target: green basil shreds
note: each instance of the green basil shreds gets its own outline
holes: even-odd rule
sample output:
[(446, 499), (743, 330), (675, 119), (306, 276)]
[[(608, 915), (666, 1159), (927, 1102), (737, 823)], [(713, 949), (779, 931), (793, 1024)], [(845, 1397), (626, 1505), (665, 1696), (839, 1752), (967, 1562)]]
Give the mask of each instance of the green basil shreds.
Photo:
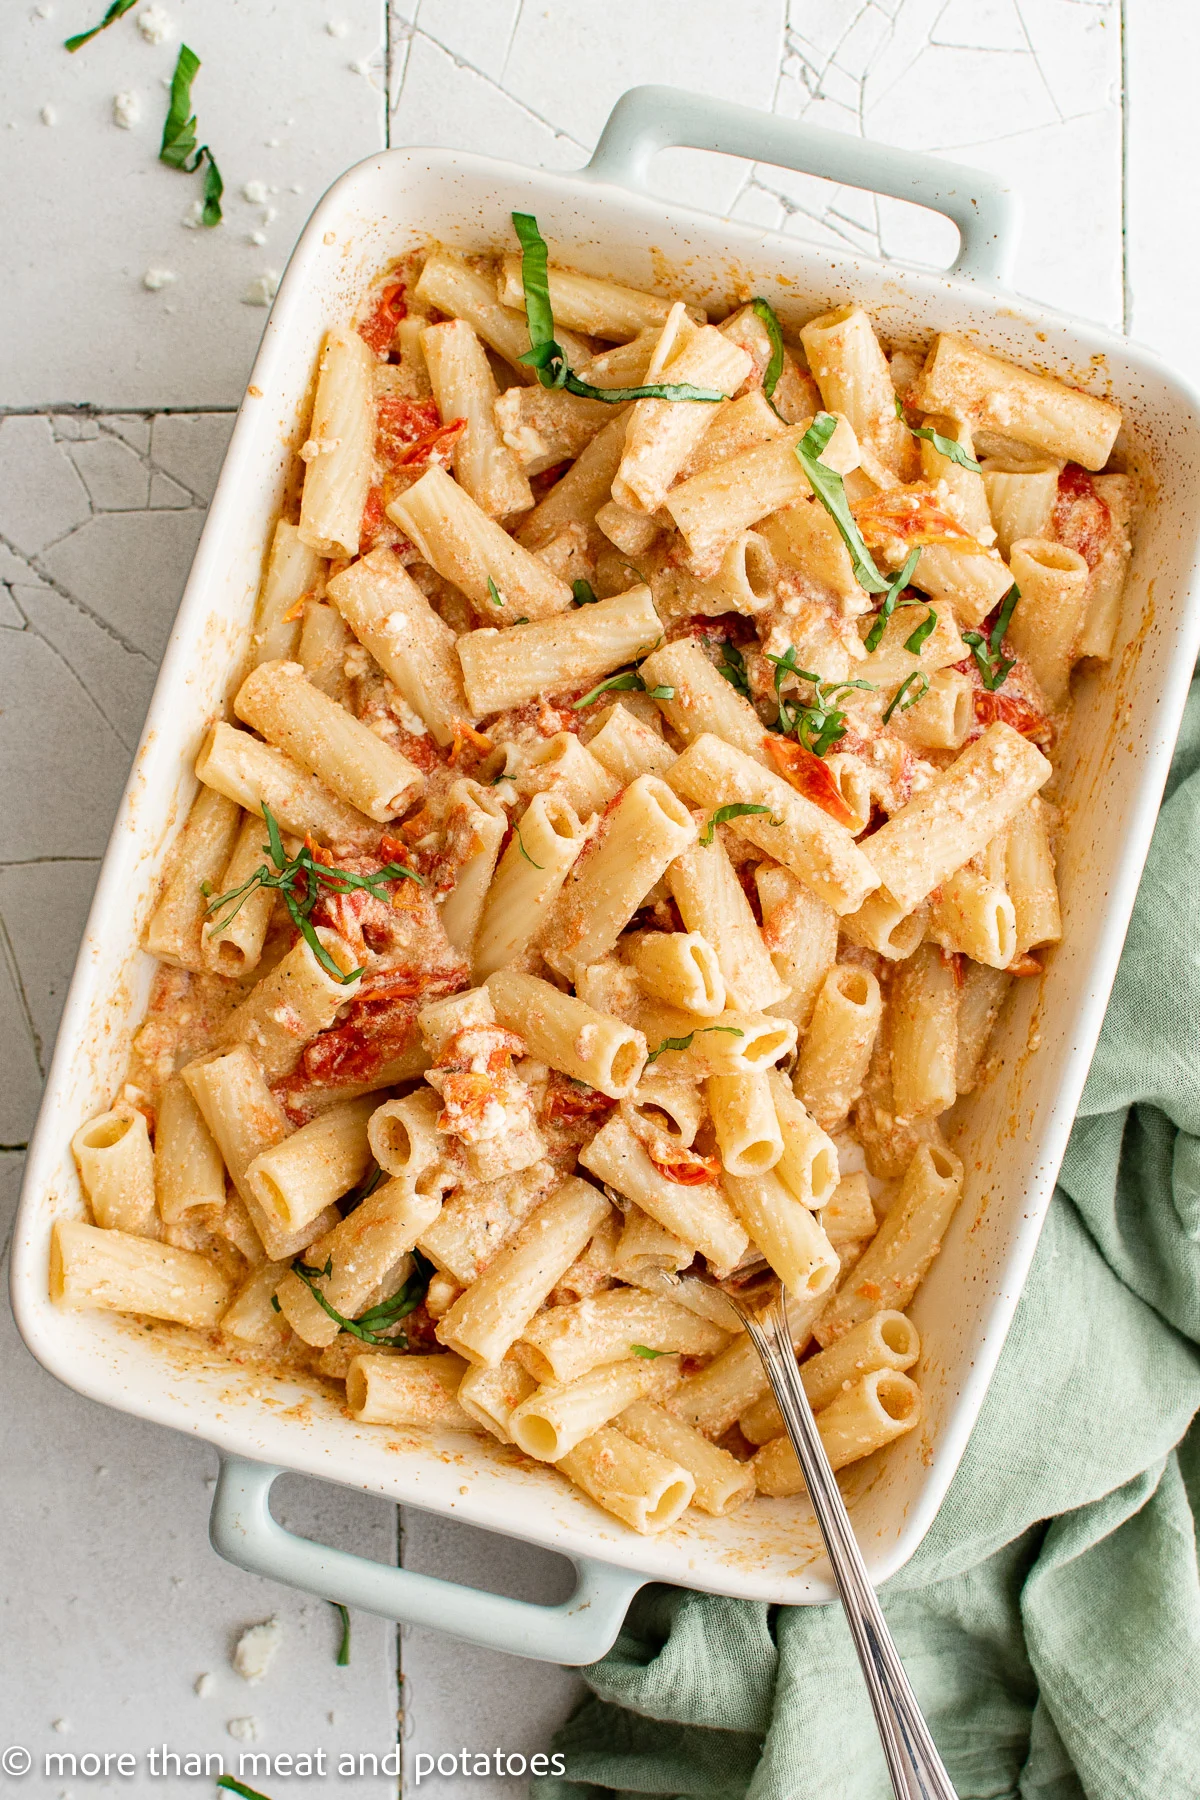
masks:
[(865, 592), (885, 594), (890, 584), (878, 569), (862, 537), (847, 500), (842, 477), (819, 460), (837, 428), (837, 420), (829, 413), (820, 413), (795, 447), (795, 453), (818, 500), (833, 520), (847, 548), (855, 577)]
[(908, 428), (914, 437), (924, 439), (930, 442), (937, 452), (955, 464), (971, 472), (981, 472), (981, 465), (963, 449), (960, 444), (928, 427), (909, 427)]
[(361, 889), (387, 904), (392, 898), (383, 883), (404, 879), (423, 885), (423, 876), (402, 864), (390, 862), (368, 877), (321, 863), (306, 845), (293, 857), (287, 859), (277, 821), (266, 803), (263, 811), (269, 842), (262, 847), (269, 856), (274, 869), (263, 863), (243, 884), (210, 900), (205, 913), (210, 933), (226, 928), (256, 890), (261, 888), (279, 890), (292, 921), (326, 972), (345, 986), (363, 972), (360, 968), (344, 974), (318, 937), (311, 917), (324, 887), (337, 894)]
[(781, 329), (778, 318), (770, 304), (764, 298), (756, 297), (751, 302), (752, 310), (765, 327), (771, 347), (771, 355), (763, 376), (762, 393), (778, 417), (782, 417), (774, 403), (773, 396), (784, 365), (784, 349)]
[(900, 599), (900, 595), (909, 584), (922, 554), (919, 546), (911, 551), (902, 568), (889, 582), (880, 610), (864, 641), (864, 648), (870, 653), (877, 649), (889, 621)]
[(607, 692), (632, 691), (645, 693), (651, 698), (658, 700), (672, 700), (675, 696), (674, 685), (664, 684), (647, 689), (641, 675), (635, 670), (620, 671), (603, 681), (572, 705), (572, 710), (580, 710), (593, 704)]
[(541, 873), (545, 866), (537, 864), (526, 849), (519, 824), (514, 826), (514, 834), (520, 854), (525, 861)]
[(904, 650), (918, 656), (923, 646), (936, 627), (938, 618), (936, 611), (931, 607), (926, 616), (905, 641)]
[[(792, 735), (808, 750), (822, 758), (847, 734), (847, 714), (836, 703), (851, 690), (875, 691), (876, 684), (859, 679), (839, 683), (823, 681), (820, 675), (797, 666), (794, 646), (789, 646), (783, 655), (767, 654), (767, 660), (775, 665), (774, 687), (779, 711), (777, 719), (770, 729), (781, 735)], [(813, 685), (814, 695), (812, 702), (803, 704), (784, 695), (782, 689), (783, 680), (790, 674)]]
[(572, 592), (576, 606), (597, 604), (599, 599), (591, 585), (586, 579), (580, 578), (572, 581)]
[[(768, 806), (748, 803), (729, 803), (718, 808), (711, 816), (704, 831), (698, 841), (702, 847), (711, 846), (714, 841), (716, 826), (744, 816), (770, 814), (772, 809)], [(783, 821), (773, 820), (773, 824), (780, 825)]]
[(886, 725), (890, 720), (894, 712), (907, 710), (921, 700), (929, 690), (929, 680), (923, 671), (912, 671), (902, 682), (882, 716), (882, 723)]
[(969, 647), (986, 691), (994, 692), (1003, 684), (1015, 663), (1016, 658), (1005, 658), (1001, 653), (1003, 641), (1021, 593), (1015, 582), (1005, 596), (995, 623), (989, 636), (985, 639), (982, 633), (974, 630), (963, 632), (962, 637)]
[(630, 1350), (635, 1356), (647, 1360), (652, 1360), (668, 1354), (669, 1352), (656, 1350), (644, 1345), (634, 1343), (630, 1345)]
[(65, 48), (73, 54), (131, 10), (138, 0), (112, 0), (100, 22), (90, 29), (65, 40)]
[(333, 1272), (332, 1257), (328, 1258), (322, 1269), (296, 1260), (291, 1268), (325, 1313), (343, 1330), (364, 1343), (392, 1345), (402, 1349), (408, 1348), (405, 1333), (394, 1333), (391, 1328), (419, 1306), (424, 1298), (433, 1268), (419, 1253), (414, 1253), (414, 1270), (395, 1295), (364, 1312), (357, 1320), (350, 1319), (333, 1307), (316, 1283), (331, 1276)]
[(728, 397), (722, 392), (685, 383), (659, 383), (627, 388), (599, 388), (579, 380), (568, 368), (564, 352), (554, 337), (554, 321), (549, 289), (548, 249), (533, 215), (514, 212), (511, 219), (522, 251), (522, 279), (530, 347), (519, 360), (535, 369), (538, 381), (546, 388), (563, 388), (578, 396), (616, 405), (643, 398), (719, 403)]
[(505, 601), (501, 595), (493, 578), (489, 576), (487, 580), (488, 595), (489, 603), (499, 608), (505, 607)]
[(187, 173), (194, 173), (203, 165), (205, 169), (204, 191), (201, 224), (214, 228), (222, 219), (221, 203), (223, 182), (209, 146), (197, 144), (197, 121), (191, 110), (191, 85), (201, 66), (200, 59), (185, 43), (180, 49), (171, 85), (169, 108), (163, 129), (159, 158), (163, 163)]
[(737, 1037), (743, 1037), (744, 1033), (740, 1028), (716, 1026), (695, 1029), (683, 1037), (667, 1038), (648, 1054), (647, 1063), (653, 1063), (666, 1051), (685, 1051), (690, 1048), (696, 1035), (701, 1035), (707, 1032), (716, 1032)]
[(348, 1609), (344, 1604), (336, 1602), (328, 1602), (340, 1616), (342, 1629), (340, 1641), (335, 1660), (337, 1667), (349, 1667), (351, 1660), (351, 1623)]

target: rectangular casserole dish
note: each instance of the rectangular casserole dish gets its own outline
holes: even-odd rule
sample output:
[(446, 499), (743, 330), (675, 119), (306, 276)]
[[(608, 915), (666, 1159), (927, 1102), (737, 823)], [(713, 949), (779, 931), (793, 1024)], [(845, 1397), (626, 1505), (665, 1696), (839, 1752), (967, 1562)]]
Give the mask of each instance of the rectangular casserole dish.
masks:
[[(99, 880), (29, 1159), (13, 1254), (13, 1302), (25, 1342), (48, 1370), (88, 1397), (210, 1440), (226, 1459), (214, 1506), (213, 1542), (231, 1560), (327, 1597), (536, 1657), (583, 1663), (611, 1644), (632, 1591), (651, 1578), (774, 1603), (803, 1604), (830, 1600), (833, 1586), (805, 1500), (760, 1501), (722, 1521), (697, 1515), (659, 1538), (635, 1537), (558, 1479), (491, 1443), (358, 1426), (324, 1392), (232, 1364), (218, 1351), (111, 1314), (59, 1312), (46, 1295), (51, 1221), (83, 1210), (69, 1142), (81, 1122), (110, 1104), (146, 1001), (153, 965), (138, 946), (165, 855), (195, 793), (194, 760), (209, 722), (222, 710), (245, 655), (264, 553), (303, 431), (318, 344), (327, 325), (350, 319), (368, 282), (391, 258), (432, 238), (471, 250), (509, 241), (512, 209), (535, 212), (557, 260), (640, 287), (667, 285), (717, 309), (763, 293), (791, 325), (853, 297), (870, 310), (885, 341), (925, 340), (942, 328), (968, 333), (999, 354), (1113, 397), (1126, 413), (1121, 448), (1141, 480), (1145, 505), (1113, 663), (1084, 681), (1057, 783), (1074, 820), (1059, 870), (1065, 934), (1042, 980), (1021, 982), (1000, 1027), (1001, 1070), (966, 1106), (956, 1147), (968, 1167), (966, 1198), (912, 1312), (925, 1344), (920, 1374), (927, 1409), (920, 1429), (847, 1475), (851, 1514), (873, 1579), (880, 1583), (912, 1557), (945, 1494), (983, 1400), (1036, 1245), (1111, 986), (1200, 640), (1200, 611), (1192, 603), (1200, 512), (1200, 400), (1144, 350), (1016, 299), (1002, 288), (1016, 220), (1005, 190), (973, 172), (667, 89), (635, 89), (618, 104), (589, 167), (572, 176), (539, 172), (452, 151), (390, 150), (358, 164), (321, 201), (297, 247), (270, 317), (197, 554)], [(665, 205), (637, 190), (654, 151), (683, 144), (775, 162), (937, 207), (959, 223), (964, 251), (950, 275), (905, 271)], [(332, 1479), (540, 1544), (571, 1557), (581, 1569), (577, 1593), (560, 1608), (540, 1608), (371, 1564), (290, 1536), (269, 1515), (270, 1481), (284, 1468)]]

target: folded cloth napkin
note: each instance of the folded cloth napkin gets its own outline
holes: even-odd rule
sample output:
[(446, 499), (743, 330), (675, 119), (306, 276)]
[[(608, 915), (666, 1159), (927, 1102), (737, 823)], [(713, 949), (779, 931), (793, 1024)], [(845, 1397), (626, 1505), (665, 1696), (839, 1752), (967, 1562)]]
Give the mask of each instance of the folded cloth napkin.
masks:
[[(890, 1627), (961, 1800), (1195, 1800), (1200, 1794), (1200, 1587), (1195, 1524), (1200, 1498), (1200, 1264), (1200, 681), (1195, 682), (1099, 1045), (1032, 1270), (978, 1424), (938, 1517), (911, 1563), (880, 1590)], [(592, 1693), (556, 1738), (568, 1775), (534, 1782), (536, 1800), (606, 1800), (606, 1796), (661, 1795), (690, 1800), (883, 1800), (892, 1792), (841, 1608), (775, 1608), (656, 1586), (641, 1593), (612, 1652), (583, 1672)]]

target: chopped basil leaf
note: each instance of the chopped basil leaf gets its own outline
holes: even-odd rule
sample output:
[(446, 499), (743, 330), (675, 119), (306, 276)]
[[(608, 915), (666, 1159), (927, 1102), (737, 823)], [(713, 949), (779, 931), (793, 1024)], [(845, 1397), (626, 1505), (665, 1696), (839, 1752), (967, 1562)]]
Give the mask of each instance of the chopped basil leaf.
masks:
[(764, 298), (756, 297), (751, 302), (752, 310), (764, 325), (771, 345), (771, 355), (764, 373), (762, 385), (762, 393), (777, 415), (781, 416), (774, 404), (773, 395), (783, 368), (784, 352), (781, 328), (774, 310)]
[(72, 53), (76, 52), (108, 27), (126, 14), (136, 4), (138, 0), (112, 0), (99, 24), (84, 32), (75, 35), (65, 40), (65, 48)]
[(374, 898), (390, 904), (391, 895), (380, 887), (382, 883), (402, 879), (424, 884), (423, 876), (397, 862), (390, 862), (369, 877), (324, 865), (305, 844), (292, 859), (287, 859), (278, 825), (268, 805), (264, 804), (263, 811), (269, 842), (264, 847), (274, 864), (274, 872), (264, 862), (243, 884), (211, 900), (205, 912), (206, 918), (230, 908), (208, 926), (210, 933), (226, 929), (250, 897), (259, 888), (279, 890), (291, 918), (323, 968), (341, 984), (347, 985), (363, 972), (360, 968), (344, 974), (321, 942), (310, 919), (324, 886), (339, 894), (358, 889), (365, 890)]
[(528, 616), (523, 616), (517, 619), (512, 622), (514, 626), (518, 625), (522, 625), (530, 622)]
[(207, 227), (217, 226), (222, 218), (221, 203), (223, 181), (208, 145), (197, 146), (196, 119), (191, 110), (191, 85), (201, 66), (200, 58), (184, 43), (180, 48), (172, 81), (170, 103), (163, 130), (158, 160), (183, 172), (194, 173), (205, 164), (204, 197), (200, 223)]
[(747, 699), (752, 698), (743, 655), (739, 648), (727, 639), (722, 644), (723, 659), (717, 666), (718, 671), (733, 687)]
[(987, 639), (978, 631), (967, 631), (961, 635), (969, 647), (986, 691), (994, 692), (1003, 684), (1015, 663), (1016, 658), (1006, 658), (1001, 655), (1001, 647), (1020, 595), (1019, 588), (1015, 582), (1005, 596), (995, 623)]
[(538, 865), (530, 855), (524, 845), (519, 824), (514, 826), (514, 833), (521, 856), (533, 867), (540, 872), (544, 870), (544, 865)]
[(266, 1796), (242, 1783), (231, 1775), (223, 1774), (215, 1780), (217, 1787), (242, 1797), (242, 1800), (267, 1800)]
[(877, 568), (850, 510), (841, 476), (818, 460), (837, 428), (837, 420), (829, 413), (820, 413), (795, 447), (795, 453), (818, 500), (833, 520), (848, 550), (854, 574), (861, 587), (868, 593), (884, 593), (890, 585)]
[[(822, 759), (847, 734), (846, 713), (836, 705), (843, 695), (855, 689), (875, 691), (876, 684), (859, 679), (838, 683), (824, 683), (820, 676), (797, 666), (794, 646), (790, 646), (781, 657), (767, 652), (767, 660), (775, 665), (774, 687), (779, 710), (777, 719), (771, 729), (782, 735), (792, 735), (806, 748)], [(783, 681), (789, 674), (813, 684), (814, 700), (806, 705), (786, 697), (782, 691)]]
[[(929, 689), (929, 680), (923, 671), (912, 671), (902, 682), (882, 716), (882, 723), (886, 725), (896, 710), (906, 711), (925, 696)], [(908, 692), (916, 682), (922, 684), (913, 692)]]
[(708, 1032), (717, 1032), (728, 1035), (743, 1037), (745, 1033), (739, 1028), (714, 1026), (697, 1029), (683, 1037), (665, 1039), (648, 1055), (647, 1062), (652, 1063), (667, 1051), (685, 1051), (690, 1048), (696, 1035)]
[(489, 576), (487, 580), (488, 595), (489, 603), (499, 608), (504, 606), (505, 602), (499, 591), (493, 578)]
[(608, 691), (633, 691), (647, 693), (650, 698), (669, 701), (675, 697), (675, 688), (667, 683), (647, 690), (641, 675), (635, 670), (626, 670), (613, 675), (600, 683), (586, 695), (573, 703), (572, 710), (580, 710), (593, 704)]
[(389, 1328), (413, 1311), (423, 1300), (433, 1268), (419, 1253), (414, 1253), (414, 1269), (396, 1295), (363, 1313), (358, 1321), (348, 1318), (331, 1305), (315, 1282), (333, 1275), (332, 1257), (321, 1269), (296, 1260), (291, 1268), (327, 1315), (352, 1336), (368, 1344), (388, 1344), (407, 1349), (407, 1339), (404, 1333), (389, 1335)]
[(518, 360), (534, 368), (539, 382), (546, 388), (564, 388), (575, 395), (616, 405), (643, 398), (719, 403), (727, 397), (723, 392), (686, 383), (652, 384), (628, 388), (598, 388), (581, 381), (569, 370), (562, 347), (555, 341), (553, 312), (549, 293), (548, 250), (534, 216), (515, 212), (510, 216), (522, 251), (522, 278), (530, 348)]
[(630, 1345), (630, 1349), (635, 1356), (648, 1360), (656, 1359), (670, 1353), (653, 1349), (644, 1345), (634, 1343)]
[(919, 654), (923, 646), (936, 627), (938, 615), (931, 607), (926, 616), (905, 641), (904, 649), (915, 655)]
[(890, 581), (879, 613), (863, 644), (868, 653), (874, 652), (877, 648), (902, 592), (910, 583), (921, 555), (921, 550), (919, 546), (911, 551), (902, 568)]
[[(698, 840), (702, 847), (712, 846), (715, 836), (715, 826), (743, 816), (770, 814), (771, 807), (747, 803), (730, 803), (720, 807), (712, 814), (704, 831)], [(780, 825), (783, 821), (773, 820), (773, 824)]]
[(336, 1602), (328, 1602), (340, 1614), (342, 1629), (341, 1636), (336, 1658), (336, 1666), (343, 1667), (349, 1666), (351, 1661), (351, 1623), (348, 1609), (344, 1604)]
[(272, 1294), (270, 1298), (270, 1304), (273, 1311), (278, 1314), (281, 1313), (281, 1307), (277, 1295)]
[(576, 606), (581, 606), (598, 603), (598, 598), (589, 582), (585, 579), (580, 578), (572, 581), (572, 591)]
[(960, 467), (973, 472), (980, 472), (981, 465), (964, 450), (956, 441), (938, 433), (929, 427), (909, 427), (912, 436), (930, 441), (936, 451)]

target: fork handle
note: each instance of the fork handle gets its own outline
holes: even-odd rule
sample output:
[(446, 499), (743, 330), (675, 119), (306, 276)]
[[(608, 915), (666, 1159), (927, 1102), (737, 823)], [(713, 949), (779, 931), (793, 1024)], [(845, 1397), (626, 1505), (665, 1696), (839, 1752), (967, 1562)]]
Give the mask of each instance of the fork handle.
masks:
[(757, 1320), (747, 1317), (744, 1323), (759, 1353), (802, 1470), (864, 1676), (897, 1800), (958, 1800), (904, 1670), (867, 1572), (837, 1483), (819, 1434), (812, 1409), (800, 1378), (787, 1321), (786, 1297), (782, 1290), (771, 1316), (773, 1346)]

